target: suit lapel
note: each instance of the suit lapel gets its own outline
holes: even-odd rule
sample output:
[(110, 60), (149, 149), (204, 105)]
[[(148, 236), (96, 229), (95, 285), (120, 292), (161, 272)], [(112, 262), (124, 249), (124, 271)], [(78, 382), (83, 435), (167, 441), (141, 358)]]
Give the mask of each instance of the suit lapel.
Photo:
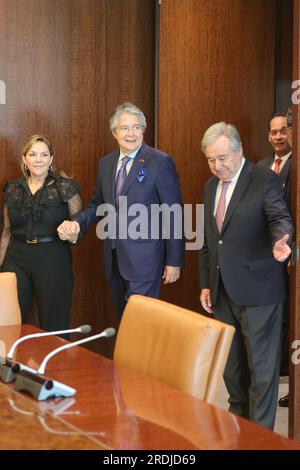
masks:
[(253, 172), (252, 165), (246, 160), (243, 168), (239, 177), (231, 198), (228, 207), (226, 211), (224, 222), (222, 228), (222, 232), (225, 230), (242, 196), (246, 190), (249, 184), (252, 179), (252, 174)]
[(291, 155), (285, 163), (281, 171), (278, 175), (282, 183), (283, 187), (285, 186), (288, 175), (290, 170), (291, 162)]
[(216, 194), (218, 183), (219, 182), (218, 178), (214, 177), (209, 187), (208, 188), (208, 199), (210, 207), (209, 208), (209, 212), (212, 224), (212, 226), (216, 232), (217, 233), (219, 233), (218, 230), (215, 219), (214, 213), (214, 209)]
[(148, 151), (149, 147), (145, 144), (143, 142), (142, 146), (135, 157), (132, 166), (128, 175), (125, 181), (121, 194), (124, 195), (126, 194), (132, 185), (136, 180), (137, 175), (140, 168), (142, 166), (146, 167), (148, 161), (151, 157)]
[(112, 156), (109, 167), (108, 174), (111, 174), (111, 185), (110, 185), (112, 193), (111, 194), (111, 200), (113, 205), (116, 205), (115, 197), (116, 187), (115, 189), (116, 177), (116, 171), (118, 163), (120, 153), (119, 151), (115, 151)]

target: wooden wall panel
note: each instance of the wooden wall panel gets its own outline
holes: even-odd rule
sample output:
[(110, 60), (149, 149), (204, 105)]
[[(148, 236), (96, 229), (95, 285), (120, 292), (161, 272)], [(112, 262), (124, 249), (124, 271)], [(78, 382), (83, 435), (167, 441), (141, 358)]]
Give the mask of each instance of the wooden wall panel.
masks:
[(293, 40), (293, 0), (277, 0), (276, 11), (276, 49), (275, 53), (276, 55), (275, 64), (276, 72), (275, 107), (275, 111), (284, 112), (287, 110), (291, 103), (291, 95), (292, 91), (291, 87), (292, 79), (292, 62)]
[[(203, 186), (210, 174), (207, 164), (200, 151), (200, 143), (204, 132), (211, 124), (223, 120), (235, 124), (240, 132), (246, 156), (255, 162), (270, 152), (267, 136), (267, 120), (274, 107), (275, 49), (275, 24), (276, 0), (255, 0), (248, 2), (241, 0), (163, 0), (160, 8), (158, 118), (158, 146), (175, 157), (178, 170), (180, 174), (185, 203), (201, 203)], [(186, 267), (179, 285), (164, 290), (164, 296), (179, 304), (196, 310), (200, 309), (198, 298), (199, 293), (197, 269), (197, 252), (188, 252), (186, 258)]]
[[(143, 109), (148, 119), (146, 138), (149, 144), (153, 144), (154, 114), (154, 42), (155, 0), (0, 0), (0, 79), (7, 83), (7, 103), (0, 106), (0, 185), (19, 176), (19, 160), (23, 142), (33, 133), (47, 133), (53, 142), (56, 152), (56, 164), (81, 183), (84, 204), (88, 201), (93, 193), (99, 157), (112, 150), (116, 146), (109, 130), (108, 119), (114, 107), (124, 101), (131, 100)], [(116, 320), (113, 312), (109, 286), (103, 278), (101, 262), (101, 244), (96, 238), (95, 229), (91, 229), (85, 240), (74, 248), (75, 289), (72, 324), (91, 323), (95, 330), (115, 324)], [(92, 349), (111, 355), (113, 341), (90, 345)]]
[[(80, 182), (85, 204), (92, 195), (99, 156), (116, 147), (108, 127), (108, 118), (114, 107), (122, 101), (131, 100), (143, 108), (148, 119), (147, 142), (153, 144), (154, 120), (154, 46), (155, 0), (0, 0), (0, 80), (5, 80), (7, 87), (7, 105), (0, 105), (0, 185), (19, 174), (18, 165), (22, 143), (31, 133), (42, 132), (49, 134), (55, 145), (57, 164)], [(207, 165), (200, 153), (200, 143), (203, 132), (211, 123), (224, 119), (237, 124), (245, 144), (245, 151), (251, 159), (256, 160), (270, 151), (266, 137), (266, 120), (274, 105), (275, 0), (255, 0), (249, 4), (243, 0), (162, 0), (160, 26), (159, 73), (157, 138), (158, 146), (175, 157), (182, 184), (185, 202), (192, 203), (201, 202), (203, 185), (209, 174)], [(101, 245), (92, 229), (82, 243), (74, 249), (74, 263), (76, 283), (72, 324), (88, 322), (98, 329), (115, 323), (108, 284), (103, 278), (101, 266)], [(163, 289), (163, 298), (194, 309), (198, 308), (197, 254), (189, 252), (183, 278), (177, 285)], [(112, 346), (102, 343), (91, 348), (110, 355)]]

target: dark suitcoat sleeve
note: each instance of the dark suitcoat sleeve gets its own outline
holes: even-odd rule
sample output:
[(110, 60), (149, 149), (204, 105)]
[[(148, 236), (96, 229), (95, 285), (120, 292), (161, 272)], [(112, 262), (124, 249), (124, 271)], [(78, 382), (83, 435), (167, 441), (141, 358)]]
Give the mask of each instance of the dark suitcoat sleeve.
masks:
[[(178, 177), (173, 159), (167, 156), (162, 162), (160, 168), (157, 181), (157, 188), (160, 204), (165, 204), (171, 208), (174, 204), (181, 207), (181, 211), (183, 214), (183, 205)], [(182, 238), (179, 239), (174, 237), (174, 221), (171, 217), (170, 223), (171, 222), (170, 230), (171, 236), (165, 240), (166, 250), (165, 265), (180, 267), (184, 267), (184, 251), (183, 216), (177, 220), (177, 229), (181, 225)]]
[(87, 208), (73, 218), (73, 220), (77, 221), (80, 225), (81, 233), (81, 239), (90, 226), (96, 223), (100, 218), (96, 216), (97, 207), (103, 203), (102, 189), (100, 182), (100, 163), (96, 181), (96, 186), (93, 197), (89, 202)]

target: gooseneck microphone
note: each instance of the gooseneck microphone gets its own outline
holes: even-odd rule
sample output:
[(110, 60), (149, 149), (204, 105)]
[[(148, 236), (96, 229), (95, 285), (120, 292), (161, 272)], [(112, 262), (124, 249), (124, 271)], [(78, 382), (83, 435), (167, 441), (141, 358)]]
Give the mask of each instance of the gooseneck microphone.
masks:
[(16, 341), (15, 342), (9, 351), (7, 355), (7, 359), (12, 359), (13, 355), (14, 352), (17, 346), (22, 342), (29, 339), (48, 336), (57, 335), (59, 335), (71, 333), (80, 333), (85, 334), (91, 332), (91, 328), (92, 329), (90, 325), (83, 325), (77, 328), (54, 331), (40, 333), (36, 333), (27, 335), (20, 338)]
[(46, 365), (53, 356), (63, 351), (100, 338), (113, 336), (115, 333), (115, 328), (107, 328), (101, 333), (58, 347), (47, 355), (46, 355), (37, 371), (29, 368), (23, 368), (16, 374), (15, 391), (23, 391), (28, 393), (38, 400), (45, 400), (49, 398), (64, 397), (68, 397), (72, 396), (76, 393), (75, 389), (71, 387), (43, 375), (45, 370)]
[(95, 340), (102, 337), (110, 337), (114, 335), (115, 333), (115, 329), (111, 327), (106, 329), (102, 332), (98, 334), (82, 339), (72, 343), (67, 344), (57, 348), (48, 354), (43, 360), (37, 372), (40, 374), (44, 374), (45, 368), (48, 361), (55, 355), (63, 351), (71, 348), (85, 343), (91, 341)]
[(16, 377), (16, 373), (18, 373), (21, 369), (25, 369), (29, 371), (35, 371), (27, 366), (12, 361), (13, 355), (16, 348), (19, 344), (26, 340), (31, 339), (42, 337), (68, 333), (80, 333), (85, 334), (89, 333), (92, 329), (90, 325), (82, 325), (82, 326), (75, 328), (64, 330), (60, 330), (48, 332), (30, 334), (22, 337), (15, 341), (5, 358), (0, 357), (0, 377), (4, 382), (9, 383), (14, 381)]

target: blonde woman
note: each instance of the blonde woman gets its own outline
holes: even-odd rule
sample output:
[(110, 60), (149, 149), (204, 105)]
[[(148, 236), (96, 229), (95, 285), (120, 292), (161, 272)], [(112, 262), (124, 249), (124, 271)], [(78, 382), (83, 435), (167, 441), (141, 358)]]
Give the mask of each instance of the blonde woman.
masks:
[(67, 177), (64, 173), (56, 171), (53, 166), (53, 146), (47, 137), (43, 135), (32, 135), (23, 147), (21, 166), (23, 175), (20, 179), (7, 183), (4, 188), (4, 225), (0, 245), (0, 264), (2, 264), (2, 272), (15, 272), (17, 276), (19, 303), (23, 317), (28, 309), (32, 295), (36, 297), (40, 327), (46, 330), (64, 329), (68, 327), (72, 302), (73, 280), (72, 263), (70, 243), (61, 241), (57, 235), (57, 228), (63, 220), (71, 218), (81, 211), (82, 205), (79, 186), (73, 179)]

